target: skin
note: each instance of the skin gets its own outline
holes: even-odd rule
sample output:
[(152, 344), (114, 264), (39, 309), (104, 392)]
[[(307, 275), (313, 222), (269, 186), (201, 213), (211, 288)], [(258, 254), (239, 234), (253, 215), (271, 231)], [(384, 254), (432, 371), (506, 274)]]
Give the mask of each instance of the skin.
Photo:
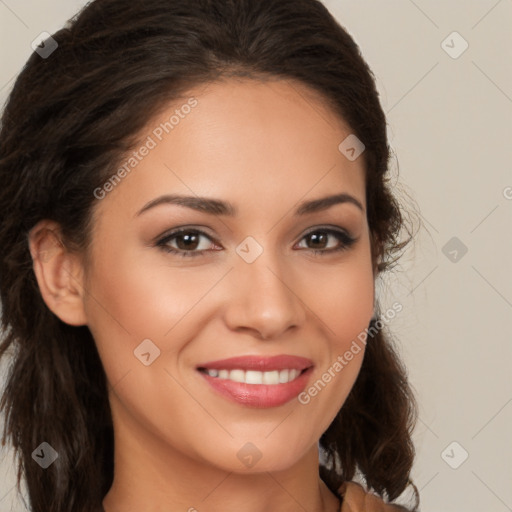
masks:
[[(350, 162), (337, 148), (352, 130), (324, 105), (320, 97), (303, 85), (282, 80), (268, 82), (232, 79), (189, 92), (199, 103), (106, 197), (95, 202), (92, 244), (86, 259), (56, 242), (59, 227), (48, 220), (40, 223), (30, 232), (30, 245), (41, 294), (51, 310), (70, 325), (87, 325), (93, 335), (108, 378), (115, 436), (115, 478), (103, 504), (106, 512), (158, 511), (261, 512), (272, 510), (338, 511), (340, 504), (318, 476), (318, 440), (342, 406), (358, 374), (364, 353), (363, 349), (305, 406), (295, 399), (279, 407), (257, 409), (229, 401), (212, 389), (195, 369), (199, 363), (241, 355), (296, 355), (310, 358), (315, 366), (308, 385), (316, 382), (369, 324), (374, 305), (374, 277), (366, 212), (363, 157)], [(177, 205), (163, 204), (136, 215), (149, 201), (169, 193), (217, 198), (232, 203), (238, 210), (237, 216), (218, 216)], [(182, 258), (155, 245), (157, 240), (181, 225), (206, 232), (191, 250), (202, 255)], [(337, 193), (348, 193), (361, 203), (363, 210), (348, 202), (296, 218), (297, 203)], [(343, 243), (334, 235), (315, 243), (305, 231), (326, 226), (348, 232), (357, 241), (343, 251), (327, 252)], [(250, 235), (264, 250), (254, 262), (248, 263), (235, 252), (238, 245)], [(143, 339), (151, 339), (161, 354), (147, 367), (133, 353)], [(248, 441), (256, 447), (262, 458), (249, 469), (236, 455)], [(141, 133), (141, 142), (180, 105), (167, 106)], [(167, 243), (176, 249), (183, 248), (183, 239), (175, 238)]]

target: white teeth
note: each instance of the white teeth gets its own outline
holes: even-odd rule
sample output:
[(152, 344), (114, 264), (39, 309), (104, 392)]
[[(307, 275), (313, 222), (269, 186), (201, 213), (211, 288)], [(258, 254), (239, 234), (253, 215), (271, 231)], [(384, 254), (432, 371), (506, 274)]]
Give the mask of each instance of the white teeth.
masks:
[(212, 377), (216, 377), (220, 379), (228, 379), (236, 382), (250, 384), (260, 384), (273, 385), (281, 383), (287, 383), (296, 379), (301, 373), (301, 371), (296, 369), (285, 369), (280, 371), (276, 370), (263, 372), (260, 371), (250, 370), (245, 371), (241, 369), (227, 370), (223, 369), (219, 370), (215, 369), (206, 369), (207, 374)]
[[(222, 379), (227, 379), (229, 376), (229, 371), (227, 370), (220, 370), (218, 373), (218, 377)], [(215, 369), (214, 371), (216, 371)]]
[(273, 371), (263, 372), (263, 384), (278, 384), (279, 382), (279, 372), (280, 371), (277, 370)]
[(245, 374), (245, 382), (249, 384), (262, 384), (263, 382), (263, 373), (258, 371), (246, 371)]
[(242, 370), (236, 369), (237, 370), (232, 370), (229, 374), (228, 378), (233, 381), (242, 383), (245, 382), (245, 377), (244, 373), (246, 373)]

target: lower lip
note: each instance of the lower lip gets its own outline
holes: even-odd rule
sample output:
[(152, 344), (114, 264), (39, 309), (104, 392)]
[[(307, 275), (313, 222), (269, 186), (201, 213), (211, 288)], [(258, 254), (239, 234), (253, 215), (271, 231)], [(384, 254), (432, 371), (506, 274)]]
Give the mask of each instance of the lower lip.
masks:
[(223, 379), (212, 377), (205, 373), (199, 372), (212, 387), (222, 395), (239, 404), (251, 407), (260, 408), (269, 408), (283, 405), (298, 396), (305, 388), (313, 367), (310, 367), (299, 376), (291, 382), (272, 385), (239, 383), (228, 379)]

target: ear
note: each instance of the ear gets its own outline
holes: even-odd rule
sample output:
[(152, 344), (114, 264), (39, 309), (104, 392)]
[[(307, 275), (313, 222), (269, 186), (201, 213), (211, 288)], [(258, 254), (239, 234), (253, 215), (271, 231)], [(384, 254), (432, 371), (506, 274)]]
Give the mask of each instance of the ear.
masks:
[(29, 247), (33, 262), (33, 268), (43, 300), (51, 311), (65, 323), (76, 326), (87, 325), (83, 301), (84, 296), (83, 279), (83, 266), (78, 254), (69, 252), (62, 241), (59, 225), (53, 221), (42, 220), (29, 231)]

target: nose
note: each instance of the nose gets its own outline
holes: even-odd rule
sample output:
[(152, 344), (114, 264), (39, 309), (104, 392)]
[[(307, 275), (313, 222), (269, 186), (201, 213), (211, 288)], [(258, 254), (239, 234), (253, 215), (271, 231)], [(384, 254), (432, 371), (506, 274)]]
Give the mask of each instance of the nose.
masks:
[(225, 311), (225, 322), (230, 329), (239, 332), (248, 332), (263, 339), (274, 339), (279, 337), (289, 330), (296, 329), (302, 325), (306, 317), (305, 306), (301, 296), (305, 291), (301, 289), (298, 277), (294, 277), (293, 269), (286, 269), (281, 262), (277, 262), (275, 258), (270, 258), (269, 251), (265, 251), (253, 263), (247, 263), (241, 259), (237, 261), (230, 277), (231, 287)]

